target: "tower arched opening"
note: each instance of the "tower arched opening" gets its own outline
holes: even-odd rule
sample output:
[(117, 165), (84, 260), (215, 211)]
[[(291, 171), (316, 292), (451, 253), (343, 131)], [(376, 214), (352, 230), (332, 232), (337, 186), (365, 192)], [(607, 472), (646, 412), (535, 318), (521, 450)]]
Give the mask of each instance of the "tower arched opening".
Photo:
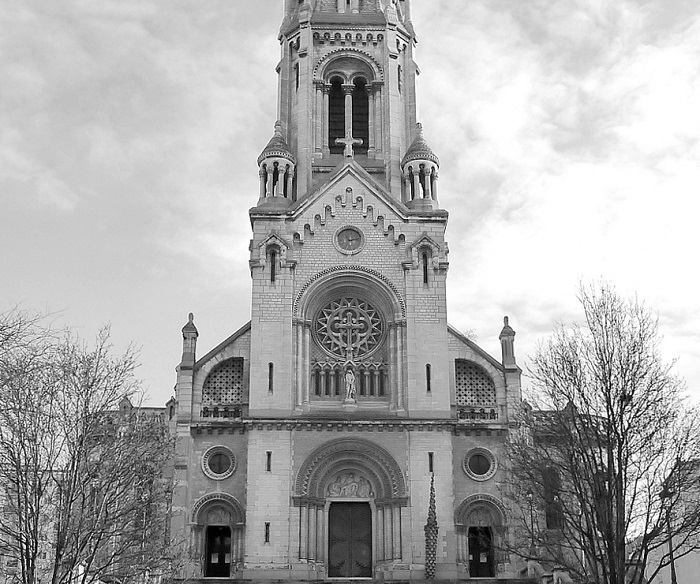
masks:
[(342, 154), (344, 145), (335, 143), (337, 139), (342, 139), (345, 135), (345, 99), (343, 91), (343, 79), (338, 76), (335, 76), (330, 79), (328, 122), (328, 131), (329, 129), (328, 141), (330, 152), (336, 154)]
[(358, 77), (353, 80), (354, 89), (352, 95), (352, 137), (363, 141), (354, 148), (356, 153), (367, 153), (369, 146), (369, 138), (370, 134), (369, 127), (369, 117), (370, 113), (369, 102), (369, 95), (367, 89), (367, 80), (363, 77)]

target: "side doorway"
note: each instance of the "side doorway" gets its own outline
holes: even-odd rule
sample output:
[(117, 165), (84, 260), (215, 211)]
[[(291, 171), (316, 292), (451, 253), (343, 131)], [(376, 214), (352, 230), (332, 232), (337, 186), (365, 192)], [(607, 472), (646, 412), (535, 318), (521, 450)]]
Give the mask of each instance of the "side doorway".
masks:
[(230, 577), (231, 565), (231, 528), (227, 526), (208, 526), (206, 529), (206, 538), (205, 577), (213, 577), (226, 578)]
[(469, 573), (470, 577), (495, 577), (494, 553), (493, 544), (493, 532), (491, 527), (479, 526), (470, 526), (468, 532)]

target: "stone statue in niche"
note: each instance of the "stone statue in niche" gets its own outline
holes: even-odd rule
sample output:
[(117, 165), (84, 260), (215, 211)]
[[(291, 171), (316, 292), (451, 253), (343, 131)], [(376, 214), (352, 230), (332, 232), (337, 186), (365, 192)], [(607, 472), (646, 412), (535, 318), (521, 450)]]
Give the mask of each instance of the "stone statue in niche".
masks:
[(352, 498), (356, 497), (361, 498), (368, 498), (374, 496), (370, 483), (365, 477), (359, 476), (356, 478), (353, 472), (338, 475), (333, 483), (330, 484), (327, 489), (327, 496), (336, 497)]
[(345, 384), (346, 394), (345, 401), (354, 402), (356, 397), (356, 379), (353, 371), (351, 368), (347, 368), (345, 375)]

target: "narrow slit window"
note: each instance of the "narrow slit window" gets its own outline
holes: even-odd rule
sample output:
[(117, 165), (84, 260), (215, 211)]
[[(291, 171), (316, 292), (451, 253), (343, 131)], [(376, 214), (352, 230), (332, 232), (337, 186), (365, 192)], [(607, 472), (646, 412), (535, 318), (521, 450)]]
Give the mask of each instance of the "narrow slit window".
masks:
[(266, 470), (267, 472), (271, 472), (272, 468), (272, 452), (267, 450), (266, 455)]
[(270, 522), (265, 522), (265, 526), (264, 543), (270, 543)]
[(274, 365), (271, 361), (268, 366), (268, 389), (269, 393), (273, 393), (274, 387)]
[(434, 472), (434, 453), (432, 452), (428, 452), (428, 460), (429, 472), (432, 473)]
[(429, 394), (431, 391), (431, 365), (427, 363), (426, 368), (426, 390)]
[(276, 277), (277, 257), (277, 253), (274, 251), (270, 251), (270, 281), (275, 283)]
[(423, 252), (422, 257), (423, 279), (423, 283), (426, 284), (428, 283), (428, 254)]

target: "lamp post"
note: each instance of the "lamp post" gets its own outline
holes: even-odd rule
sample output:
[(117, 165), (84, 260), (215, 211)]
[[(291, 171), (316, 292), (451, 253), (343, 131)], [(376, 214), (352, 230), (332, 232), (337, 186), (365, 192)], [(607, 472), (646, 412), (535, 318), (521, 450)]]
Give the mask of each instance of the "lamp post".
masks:
[(535, 546), (534, 523), (533, 496), (532, 490), (528, 490), (526, 496), (528, 500), (529, 505), (530, 519), (530, 545), (529, 554), (531, 559), (535, 559)]
[(665, 508), (665, 516), (668, 538), (669, 558), (670, 562), (671, 584), (677, 584), (677, 578), (675, 566), (674, 550), (672, 540), (672, 533), (670, 513), (670, 504), (666, 504), (666, 501), (670, 499), (675, 493), (673, 489), (667, 485), (664, 485), (664, 487), (660, 493), (659, 496)]

